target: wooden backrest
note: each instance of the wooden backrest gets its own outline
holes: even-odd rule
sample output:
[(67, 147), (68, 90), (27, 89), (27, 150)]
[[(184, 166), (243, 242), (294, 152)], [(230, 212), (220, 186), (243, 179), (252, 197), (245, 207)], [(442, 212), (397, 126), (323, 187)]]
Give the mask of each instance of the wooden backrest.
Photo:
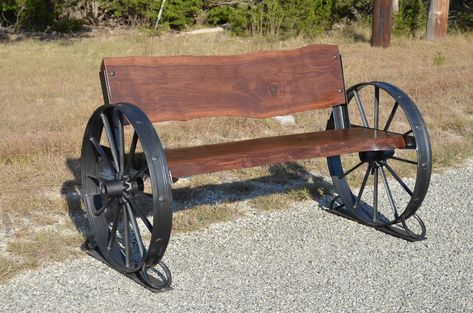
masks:
[(242, 55), (222, 56), (179, 56), (157, 57), (123, 57), (105, 58), (102, 63), (101, 71), (105, 102), (110, 103), (130, 102), (136, 105), (144, 111), (152, 122), (176, 120), (187, 120), (197, 118), (219, 116), (234, 116), (263, 118), (328, 107), (345, 103), (344, 83), (338, 47), (333, 45), (311, 45), (294, 50), (266, 51)]

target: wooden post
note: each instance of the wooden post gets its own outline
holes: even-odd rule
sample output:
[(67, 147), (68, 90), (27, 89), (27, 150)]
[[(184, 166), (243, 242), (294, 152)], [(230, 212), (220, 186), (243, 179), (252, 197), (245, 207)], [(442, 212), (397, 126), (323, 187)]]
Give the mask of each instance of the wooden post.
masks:
[(392, 22), (392, 10), (393, 0), (375, 0), (374, 4), (371, 45), (375, 47), (382, 47), (386, 48), (390, 45)]
[(426, 31), (426, 38), (429, 40), (441, 40), (447, 35), (448, 18), (449, 4), (449, 0), (431, 0)]

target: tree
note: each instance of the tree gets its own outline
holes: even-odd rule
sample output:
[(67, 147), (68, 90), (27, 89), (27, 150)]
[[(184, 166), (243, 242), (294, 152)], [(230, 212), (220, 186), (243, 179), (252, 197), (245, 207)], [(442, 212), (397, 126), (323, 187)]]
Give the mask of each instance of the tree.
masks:
[(399, 11), (399, 0), (393, 0), (393, 13), (395, 13)]
[(430, 6), (427, 25), (426, 32), (426, 38), (429, 40), (441, 40), (446, 36), (447, 32), (448, 20), (449, 4), (449, 0), (431, 0)]
[(392, 10), (393, 0), (375, 0), (374, 4), (373, 15), (372, 31), (371, 44), (374, 47), (382, 47), (387, 48), (390, 44), (392, 24)]

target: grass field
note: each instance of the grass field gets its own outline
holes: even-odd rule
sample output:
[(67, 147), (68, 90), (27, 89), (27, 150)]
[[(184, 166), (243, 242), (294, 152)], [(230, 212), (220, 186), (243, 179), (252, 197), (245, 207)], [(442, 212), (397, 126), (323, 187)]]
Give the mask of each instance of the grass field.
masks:
[[(40, 41), (31, 39), (0, 43), (0, 106), (1, 110), (0, 125), (0, 211), (0, 281), (4, 281), (20, 270), (34, 267), (53, 261), (60, 261), (80, 254), (78, 247), (83, 241), (82, 233), (86, 227), (79, 196), (78, 163), (83, 132), (90, 113), (102, 103), (98, 72), (101, 59), (106, 56), (204, 54), (208, 55), (235, 54), (267, 49), (283, 49), (299, 47), (311, 43), (338, 43), (344, 58), (344, 69), (347, 86), (362, 81), (381, 80), (391, 82), (407, 92), (418, 104), (429, 128), (434, 150), (434, 169), (439, 170), (454, 165), (472, 154), (473, 146), (473, 51), (473, 35), (452, 35), (440, 43), (396, 37), (389, 49), (374, 49), (363, 39), (356, 41), (340, 35), (310, 41), (302, 38), (285, 41), (269, 41), (258, 38), (239, 38), (220, 33), (188, 37), (165, 35), (159, 38), (129, 33), (67, 40)], [(263, 120), (250, 120), (239, 118), (196, 120), (187, 123), (175, 122), (156, 126), (165, 146), (183, 146), (324, 128), (329, 111), (318, 111), (295, 115), (297, 126), (284, 126), (271, 119)], [(201, 228), (215, 221), (231, 219), (243, 213), (238, 210), (238, 201), (251, 191), (251, 187), (242, 183), (240, 188), (231, 191), (236, 195), (234, 199), (218, 198), (212, 204), (195, 202), (189, 203), (186, 199), (221, 181), (250, 180), (270, 174), (269, 169), (265, 167), (197, 176), (176, 184), (176, 208), (183, 209), (176, 215), (174, 231), (186, 231)], [(256, 209), (269, 210), (325, 193), (323, 188), (301, 185), (296, 191), (254, 196), (248, 204)], [(325, 159), (301, 162), (308, 171), (323, 175), (327, 173)]]

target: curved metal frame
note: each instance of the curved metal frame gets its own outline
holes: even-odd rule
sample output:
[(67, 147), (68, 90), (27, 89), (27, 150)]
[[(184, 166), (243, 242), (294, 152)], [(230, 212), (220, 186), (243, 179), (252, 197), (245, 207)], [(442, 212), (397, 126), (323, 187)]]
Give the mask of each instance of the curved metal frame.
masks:
[[(94, 112), (87, 125), (83, 140), (81, 156), (81, 176), (83, 197), (88, 217), (94, 236), (97, 248), (107, 263), (122, 273), (137, 273), (144, 283), (155, 289), (167, 288), (171, 281), (170, 272), (161, 260), (165, 252), (170, 237), (172, 221), (172, 211), (170, 204), (172, 199), (171, 188), (171, 179), (163, 147), (153, 126), (142, 110), (128, 102), (114, 105), (103, 105)], [(146, 173), (151, 181), (153, 210), (153, 223), (151, 224), (143, 211), (134, 199), (133, 188), (138, 188), (136, 180)], [(130, 233), (134, 235), (141, 254), (139, 262), (132, 264), (130, 253)], [(135, 151), (138, 140), (142, 147), (146, 161), (140, 169), (132, 169), (135, 162)], [(145, 249), (139, 229), (136, 222), (140, 218), (151, 233), (151, 240)], [(126, 151), (124, 141), (124, 124), (129, 124), (135, 129), (128, 155)], [(164, 271), (160, 281), (148, 276), (148, 270), (159, 264)], [(116, 242), (116, 233), (120, 221), (124, 227), (125, 248)], [(105, 211), (114, 209), (109, 205), (114, 201), (118, 202), (117, 209), (109, 214), (114, 214), (112, 222), (106, 221)], [(105, 178), (98, 173), (99, 159), (103, 161), (110, 174)], [(104, 147), (99, 144), (102, 134), (104, 132), (110, 147)]]
[[(387, 93), (396, 101), (394, 105), (401, 108), (405, 115), (410, 125), (412, 133), (415, 139), (417, 160), (417, 170), (415, 186), (410, 199), (404, 211), (398, 216), (388, 223), (377, 222), (375, 214), (373, 214), (375, 221), (369, 217), (358, 207), (356, 202), (360, 200), (353, 193), (345, 177), (351, 170), (345, 172), (343, 168), (340, 156), (328, 157), (328, 167), (335, 187), (339, 195), (342, 205), (338, 205), (337, 208), (333, 208), (334, 203), (332, 203), (331, 208), (336, 211), (343, 211), (341, 215), (351, 215), (349, 217), (363, 223), (377, 228), (382, 227), (388, 227), (396, 224), (401, 223), (404, 230), (402, 237), (409, 237), (416, 240), (423, 238), (425, 235), (425, 226), (422, 221), (415, 213), (420, 206), (427, 192), (430, 180), (432, 165), (432, 155), (429, 137), (425, 123), (422, 118), (421, 114), (413, 101), (400, 89), (388, 83), (379, 82), (358, 83), (347, 90), (347, 104), (338, 108), (344, 112), (344, 114), (332, 114), (331, 118), (326, 128), (344, 128), (351, 127), (349, 121), (341, 121), (339, 116), (348, 116), (348, 104), (355, 97), (362, 122), (364, 127), (369, 127), (363, 108), (359, 101), (357, 92), (367, 86), (371, 86), (375, 87), (375, 98), (378, 101), (377, 110), (379, 110), (379, 90), (382, 89)], [(422, 230), (420, 234), (415, 234), (407, 227), (405, 220), (413, 216), (417, 220)], [(377, 161), (376, 172), (386, 166), (390, 170), (386, 164), (382, 164)], [(386, 184), (385, 175), (381, 175), (384, 184)], [(390, 113), (394, 117), (397, 108)], [(376, 129), (380, 129), (379, 125), (374, 125)]]

